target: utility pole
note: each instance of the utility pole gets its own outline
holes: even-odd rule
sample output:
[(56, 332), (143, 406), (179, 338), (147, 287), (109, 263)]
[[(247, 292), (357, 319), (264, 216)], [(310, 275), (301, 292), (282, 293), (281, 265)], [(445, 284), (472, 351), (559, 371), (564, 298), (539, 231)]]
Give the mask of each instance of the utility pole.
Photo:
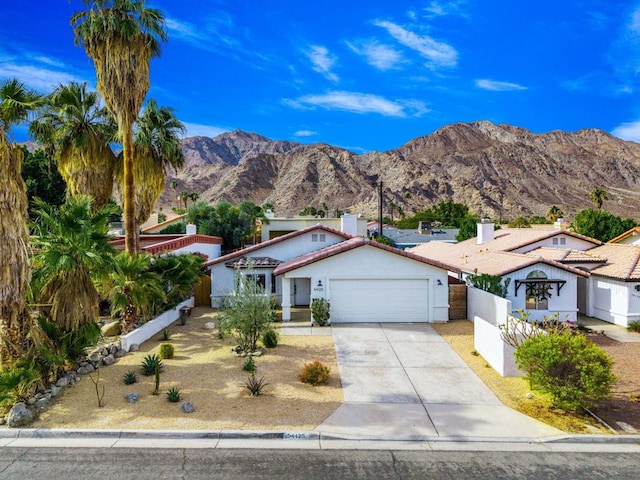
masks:
[(383, 235), (383, 182), (379, 180), (378, 189), (379, 187), (378, 196), (379, 196), (378, 201), (378, 225), (379, 223), (378, 234), (380, 240)]

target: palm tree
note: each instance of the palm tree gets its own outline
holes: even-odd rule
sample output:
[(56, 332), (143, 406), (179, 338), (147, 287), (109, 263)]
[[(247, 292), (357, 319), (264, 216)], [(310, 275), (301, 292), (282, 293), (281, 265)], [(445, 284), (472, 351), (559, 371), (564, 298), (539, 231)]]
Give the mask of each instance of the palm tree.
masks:
[(249, 229), (248, 235), (253, 238), (253, 243), (257, 244), (257, 235), (258, 227), (262, 225), (262, 223), (268, 224), (269, 222), (262, 207), (259, 206), (250, 201), (243, 201), (239, 207), (240, 216), (245, 218), (247, 221)]
[[(177, 181), (176, 180), (172, 180), (174, 181), (171, 181), (170, 186), (173, 189), (174, 193), (174, 198), (176, 198), (176, 193), (178, 185)], [(178, 206), (179, 208), (179, 205)]]
[(188, 196), (191, 201), (192, 201), (192, 205), (193, 205), (197, 202), (199, 198), (199, 194), (196, 192), (191, 192)]
[(184, 206), (184, 210), (186, 211), (188, 207), (188, 201), (190, 197), (190, 193), (186, 191), (182, 191), (180, 194), (180, 199), (182, 203)]
[(546, 218), (552, 222), (553, 222), (557, 221), (559, 217), (560, 218), (564, 216), (563, 212), (558, 206), (554, 205), (552, 206), (551, 206), (546, 215)]
[(125, 252), (114, 258), (112, 272), (100, 282), (100, 289), (111, 301), (112, 315), (120, 314), (122, 321), (122, 333), (126, 334), (132, 330), (137, 322), (139, 315), (148, 311), (152, 305), (159, 303), (165, 297), (160, 276), (150, 270), (154, 258), (146, 253), (142, 253), (132, 256)]
[(91, 198), (87, 196), (69, 197), (66, 203), (59, 208), (52, 207), (40, 200), (36, 200), (36, 220), (31, 226), (36, 235), (32, 243), (34, 250), (34, 287), (39, 303), (52, 304), (50, 319), (64, 331), (71, 331), (80, 326), (97, 321), (99, 316), (99, 296), (94, 281), (97, 275), (107, 270), (115, 251), (108, 243), (109, 217), (114, 212), (115, 206), (108, 206), (96, 211), (92, 207)]
[(30, 316), (26, 309), (26, 299), (31, 276), (27, 248), (29, 241), (29, 234), (26, 220), (28, 216), (28, 203), (25, 184), (20, 173), (24, 156), (23, 150), (10, 142), (9, 133), (11, 126), (28, 119), (31, 112), (40, 106), (41, 98), (34, 92), (28, 89), (21, 83), (14, 79), (0, 83), (0, 279), (0, 324), (1, 332), (0, 361), (3, 366), (10, 366), (26, 351)]
[(81, 84), (73, 82), (68, 85), (61, 85), (48, 97), (46, 106), (30, 126), (30, 130), (35, 140), (40, 141), (49, 147), (54, 153), (59, 170), (68, 187), (67, 194), (73, 196), (88, 195), (93, 198), (92, 208), (99, 209), (106, 205), (111, 196), (113, 184), (113, 170), (116, 157), (108, 144), (116, 138), (116, 126), (108, 110), (100, 105), (99, 93), (87, 91), (87, 83)]
[(150, 85), (149, 71), (151, 58), (160, 55), (160, 42), (168, 39), (163, 15), (159, 10), (146, 8), (143, 0), (84, 0), (85, 4), (91, 7), (87, 10), (75, 13), (71, 19), (77, 45), (81, 44), (94, 62), (98, 82), (97, 89), (102, 95), (107, 107), (115, 116), (123, 145), (123, 196), (126, 237), (125, 241), (127, 253), (134, 254), (139, 251), (139, 235), (135, 219), (134, 160), (133, 141), (133, 126)]
[(607, 192), (599, 188), (594, 189), (589, 195), (590, 199), (596, 208), (597, 210), (601, 210), (604, 201), (609, 199)]
[[(184, 126), (175, 116), (172, 109), (165, 107), (160, 108), (154, 100), (149, 100), (143, 112), (136, 122), (136, 129), (134, 141), (134, 182), (135, 188), (136, 222), (139, 226), (149, 218), (156, 200), (165, 189), (166, 171), (170, 168), (176, 169), (184, 165), (184, 156), (182, 151), (181, 136), (185, 130)], [(124, 177), (123, 163), (119, 162), (116, 169), (116, 178), (122, 189)]]

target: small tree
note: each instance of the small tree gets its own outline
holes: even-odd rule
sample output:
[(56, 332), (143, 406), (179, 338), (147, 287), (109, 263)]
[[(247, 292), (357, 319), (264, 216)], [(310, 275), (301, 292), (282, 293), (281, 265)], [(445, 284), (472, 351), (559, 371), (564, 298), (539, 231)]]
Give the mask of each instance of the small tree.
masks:
[(580, 408), (589, 408), (598, 405), (611, 396), (611, 386), (617, 380), (612, 372), (612, 360), (605, 352), (584, 336), (570, 333), (559, 333), (551, 332), (546, 335), (537, 335), (526, 340), (515, 350), (515, 358), (519, 368), (527, 372), (527, 376), (532, 386), (550, 394), (555, 406), (574, 411)]
[(264, 288), (258, 282), (257, 275), (244, 275), (238, 273), (236, 282), (237, 288), (235, 293), (229, 297), (228, 303), (221, 315), (220, 328), (221, 333), (229, 332), (234, 335), (244, 351), (252, 352), (257, 350), (257, 343), (263, 334), (271, 325), (271, 315), (270, 296), (266, 294)]
[(311, 311), (313, 319), (316, 324), (320, 326), (326, 326), (330, 318), (330, 303), (326, 299), (322, 298), (313, 298), (311, 305)]

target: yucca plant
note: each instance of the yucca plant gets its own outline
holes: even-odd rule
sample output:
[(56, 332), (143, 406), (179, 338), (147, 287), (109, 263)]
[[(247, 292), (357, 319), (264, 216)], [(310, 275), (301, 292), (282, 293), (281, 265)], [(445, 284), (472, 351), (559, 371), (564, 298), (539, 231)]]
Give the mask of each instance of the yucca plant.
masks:
[(156, 354), (148, 354), (143, 360), (141, 365), (143, 372), (144, 376), (150, 376), (156, 374), (156, 369), (161, 372), (163, 369), (163, 364), (161, 358)]
[(181, 398), (181, 394), (179, 389), (175, 387), (173, 387), (167, 391), (167, 397), (169, 402), (173, 402), (174, 403), (179, 402)]
[(124, 374), (123, 379), (123, 380), (126, 385), (130, 385), (136, 383), (138, 379), (136, 373), (132, 371), (129, 371)]
[(258, 380), (255, 376), (255, 373), (252, 374), (245, 383), (246, 388), (250, 391), (252, 396), (258, 396), (262, 394), (264, 387), (268, 385), (264, 380), (264, 377), (262, 377)]

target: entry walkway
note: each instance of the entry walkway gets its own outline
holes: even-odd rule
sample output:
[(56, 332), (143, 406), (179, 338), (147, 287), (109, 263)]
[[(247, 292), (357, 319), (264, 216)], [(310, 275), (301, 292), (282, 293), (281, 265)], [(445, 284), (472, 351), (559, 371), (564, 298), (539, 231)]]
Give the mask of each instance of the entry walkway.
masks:
[(563, 432), (506, 407), (498, 399), (430, 325), (426, 324), (363, 324), (335, 325), (331, 327), (335, 345), (345, 403), (317, 428), (324, 434), (333, 434), (348, 438), (423, 439), (435, 437), (489, 439), (555, 436)]

